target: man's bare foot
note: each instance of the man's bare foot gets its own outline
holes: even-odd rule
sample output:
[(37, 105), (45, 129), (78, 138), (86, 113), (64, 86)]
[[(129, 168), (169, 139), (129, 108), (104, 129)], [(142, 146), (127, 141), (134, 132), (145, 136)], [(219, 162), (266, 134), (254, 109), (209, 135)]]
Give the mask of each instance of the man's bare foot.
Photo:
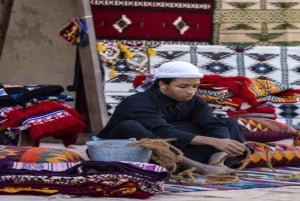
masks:
[(201, 165), (201, 167), (196, 167), (195, 172), (205, 175), (234, 175), (236, 174), (236, 170), (223, 165), (222, 166), (206, 165)]
[[(224, 165), (211, 165), (198, 162), (185, 157), (184, 157), (182, 161), (182, 163), (185, 167), (190, 168), (194, 167), (196, 172), (203, 175), (207, 175), (226, 174), (232, 174), (232, 175), (236, 174), (236, 170), (234, 169), (232, 169)], [(217, 157), (219, 155), (216, 155), (216, 159)]]

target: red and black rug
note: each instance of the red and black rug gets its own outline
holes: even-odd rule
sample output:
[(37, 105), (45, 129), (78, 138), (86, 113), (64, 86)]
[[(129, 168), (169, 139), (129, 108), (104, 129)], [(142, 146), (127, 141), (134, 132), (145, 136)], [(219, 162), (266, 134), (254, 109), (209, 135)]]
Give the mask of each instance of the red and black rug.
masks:
[(208, 44), (212, 44), (212, 22), (214, 7), (214, 1), (208, 0), (175, 0), (169, 1), (153, 0), (149, 1), (127, 0), (90, 0), (94, 22), (96, 36), (98, 40), (108, 39), (109, 40), (137, 40), (160, 41), (181, 41), (194, 42)]

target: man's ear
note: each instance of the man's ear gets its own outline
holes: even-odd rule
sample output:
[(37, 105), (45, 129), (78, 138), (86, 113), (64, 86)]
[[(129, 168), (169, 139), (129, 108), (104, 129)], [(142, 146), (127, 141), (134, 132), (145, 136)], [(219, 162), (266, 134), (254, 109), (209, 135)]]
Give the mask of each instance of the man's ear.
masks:
[(161, 81), (158, 81), (159, 88), (164, 89), (167, 87), (167, 84)]

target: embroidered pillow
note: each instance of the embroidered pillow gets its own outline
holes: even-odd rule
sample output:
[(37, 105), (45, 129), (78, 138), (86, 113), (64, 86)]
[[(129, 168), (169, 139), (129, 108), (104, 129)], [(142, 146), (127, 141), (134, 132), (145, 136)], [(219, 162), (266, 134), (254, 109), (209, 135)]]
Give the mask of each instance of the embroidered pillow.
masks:
[(3, 145), (1, 146), (0, 147), (0, 160), (8, 160), (18, 162), (39, 163), (44, 163), (65, 162), (74, 162), (83, 161), (84, 159), (78, 154), (70, 150), (64, 149), (53, 148), (39, 147), (33, 147), (17, 146), (7, 145)]
[(256, 117), (236, 117), (237, 121), (242, 127), (242, 132), (248, 141), (263, 142), (271, 142), (289, 138), (293, 137), (299, 134), (299, 131), (288, 125), (272, 119)]

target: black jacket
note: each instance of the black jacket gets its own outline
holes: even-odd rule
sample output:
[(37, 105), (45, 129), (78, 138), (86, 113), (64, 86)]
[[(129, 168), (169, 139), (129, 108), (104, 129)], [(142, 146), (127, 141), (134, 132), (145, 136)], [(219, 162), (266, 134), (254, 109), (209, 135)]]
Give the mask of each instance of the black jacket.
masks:
[[(180, 146), (184, 147), (189, 144), (192, 139), (197, 135), (202, 135), (221, 138), (230, 138), (230, 135), (224, 121), (212, 115), (211, 109), (208, 104), (196, 95), (191, 100), (184, 102), (178, 102), (166, 96), (159, 91), (159, 89), (151, 89), (144, 92), (137, 93), (126, 98), (121, 102), (119, 103), (104, 129), (100, 132), (99, 136), (104, 135), (121, 122), (127, 120), (135, 120), (139, 122), (147, 129), (159, 138), (177, 138), (177, 142), (180, 142)], [(174, 128), (174, 124), (178, 122), (188, 122), (192, 123), (199, 128), (200, 133), (196, 133), (188, 132)]]

